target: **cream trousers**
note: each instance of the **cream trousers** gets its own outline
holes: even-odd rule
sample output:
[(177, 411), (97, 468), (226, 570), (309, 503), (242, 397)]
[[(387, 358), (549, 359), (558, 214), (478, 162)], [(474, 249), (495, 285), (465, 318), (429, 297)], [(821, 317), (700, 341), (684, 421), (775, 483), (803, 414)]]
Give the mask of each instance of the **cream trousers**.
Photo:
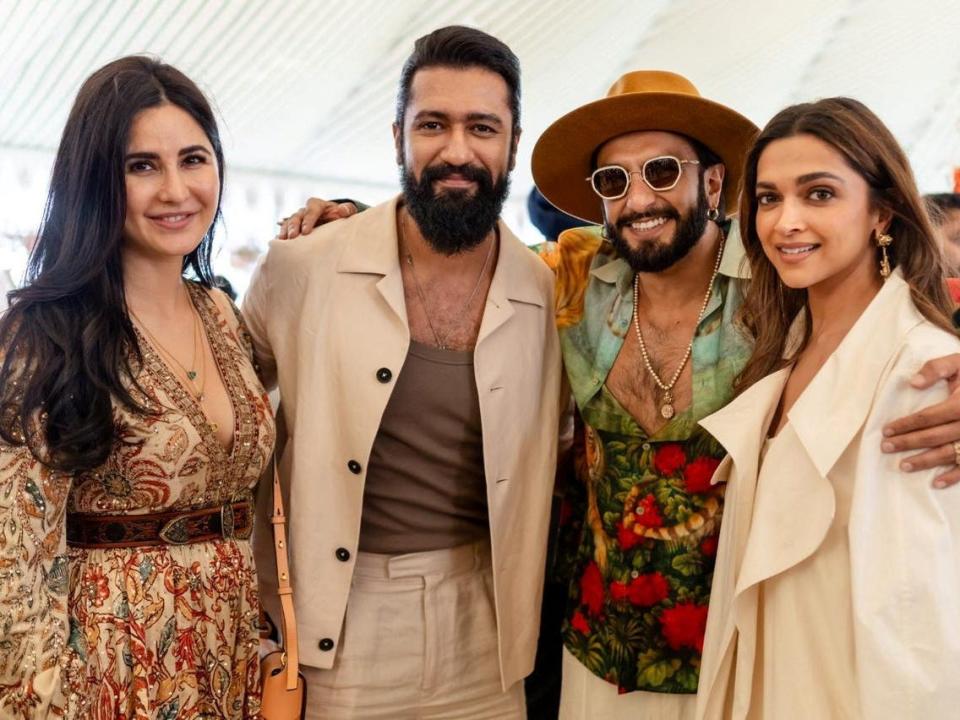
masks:
[(358, 554), (341, 640), (332, 670), (302, 667), (307, 681), (307, 718), (311, 720), (386, 718), (392, 720), (449, 719), (466, 720), (495, 719), (526, 720), (522, 681), (503, 692), (501, 686), (489, 543), (480, 543), (451, 549), (403, 555)]

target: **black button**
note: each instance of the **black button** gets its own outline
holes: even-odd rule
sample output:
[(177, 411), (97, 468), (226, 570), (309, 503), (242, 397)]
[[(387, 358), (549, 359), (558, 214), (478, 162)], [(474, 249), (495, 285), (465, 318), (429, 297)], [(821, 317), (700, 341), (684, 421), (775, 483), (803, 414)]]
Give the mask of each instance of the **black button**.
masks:
[(388, 383), (392, 378), (392, 373), (390, 369), (383, 367), (378, 370), (376, 374), (377, 379), (382, 383)]
[(345, 548), (341, 547), (336, 550), (335, 554), (337, 559), (342, 562), (346, 562), (350, 559), (351, 555), (349, 551)]
[(355, 460), (350, 460), (347, 464), (348, 469), (355, 474), (360, 474), (362, 469), (360, 463)]
[(319, 641), (318, 645), (320, 650), (326, 652), (332, 650), (334, 647), (334, 641), (329, 638), (324, 638)]

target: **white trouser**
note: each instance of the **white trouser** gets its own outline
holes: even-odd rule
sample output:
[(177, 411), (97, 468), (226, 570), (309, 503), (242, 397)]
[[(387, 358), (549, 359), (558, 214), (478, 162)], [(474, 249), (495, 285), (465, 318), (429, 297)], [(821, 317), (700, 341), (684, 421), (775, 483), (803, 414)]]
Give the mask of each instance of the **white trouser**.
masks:
[(525, 720), (525, 707), (522, 681), (503, 692), (501, 684), (489, 543), (480, 543), (451, 549), (403, 555), (358, 554), (343, 630), (332, 670), (302, 667), (307, 681), (307, 719), (333, 720), (362, 718), (478, 720), (482, 719)]

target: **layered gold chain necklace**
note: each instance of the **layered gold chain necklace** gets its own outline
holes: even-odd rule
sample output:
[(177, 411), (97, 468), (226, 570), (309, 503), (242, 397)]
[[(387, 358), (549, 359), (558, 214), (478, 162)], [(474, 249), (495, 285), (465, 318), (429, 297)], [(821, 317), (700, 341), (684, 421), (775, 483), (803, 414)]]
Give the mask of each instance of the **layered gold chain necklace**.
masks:
[(633, 284), (633, 324), (644, 364), (657, 386), (663, 391), (660, 413), (664, 419), (669, 420), (675, 415), (674, 397), (672, 391), (692, 353), (692, 347), (697, 331), (705, 313), (719, 269), (723, 253), (725, 239), (721, 231), (719, 247), (715, 264), (697, 319), (692, 336), (683, 357), (668, 383), (665, 383), (653, 368), (642, 334), (640, 327), (638, 307), (639, 303), (639, 276), (635, 274)]
[[(197, 401), (203, 401), (204, 396), (206, 373), (206, 353), (202, 345), (202, 330), (198, 311), (184, 286), (193, 319), (193, 347), (192, 356), (189, 368), (183, 365), (176, 356), (165, 347), (149, 329), (147, 325), (139, 318), (133, 310), (129, 308), (129, 313), (136, 321), (138, 326), (145, 334), (159, 354), (180, 370), (187, 381), (186, 387)], [(199, 373), (197, 369), (198, 356), (200, 364)]]
[[(398, 223), (400, 248), (410, 268), (416, 292), (428, 324), (437, 346), (441, 351), (450, 349), (448, 342), (451, 335), (459, 328), (480, 288), (496, 242), (491, 242), (476, 282), (472, 291), (455, 317), (461, 319), (459, 323), (442, 336), (438, 332), (434, 324), (425, 298), (425, 294), (418, 278), (413, 258), (405, 239), (404, 227), (405, 223), (405, 216), (401, 213)], [(497, 239), (500, 233), (497, 228)]]

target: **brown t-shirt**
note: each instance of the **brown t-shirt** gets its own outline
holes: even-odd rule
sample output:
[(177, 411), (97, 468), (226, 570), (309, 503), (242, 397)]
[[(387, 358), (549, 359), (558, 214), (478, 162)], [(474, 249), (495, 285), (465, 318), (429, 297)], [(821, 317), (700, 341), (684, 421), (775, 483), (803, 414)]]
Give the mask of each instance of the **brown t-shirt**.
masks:
[(481, 420), (472, 352), (449, 351), (413, 342), (387, 405), (371, 453), (365, 487), (359, 547), (361, 551), (390, 554), (419, 552), (453, 547), (489, 538)]

